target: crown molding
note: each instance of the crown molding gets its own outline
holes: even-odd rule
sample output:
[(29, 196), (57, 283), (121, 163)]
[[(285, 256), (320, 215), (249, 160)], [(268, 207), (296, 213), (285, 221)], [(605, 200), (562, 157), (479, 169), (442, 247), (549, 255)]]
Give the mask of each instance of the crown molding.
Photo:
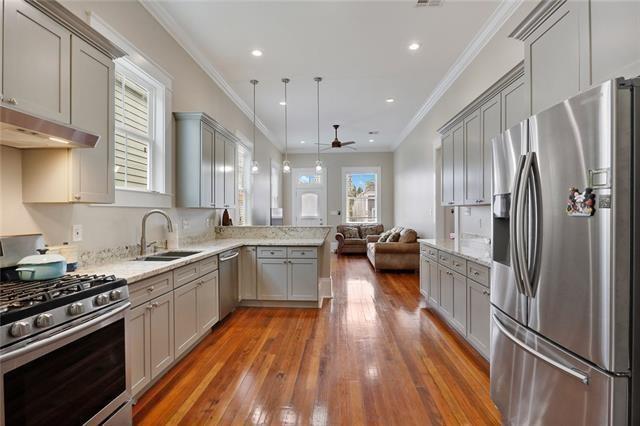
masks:
[[(177, 23), (170, 13), (166, 11), (159, 1), (147, 0), (141, 0), (140, 3), (169, 34), (193, 59), (200, 67), (218, 86), (239, 109), (251, 120), (253, 119), (253, 111), (232, 88), (227, 82), (222, 75), (207, 58), (192, 39)], [(282, 150), (281, 145), (266, 126), (263, 121), (256, 116), (256, 127), (277, 149)]]
[(402, 143), (442, 97), (464, 71), (472, 62), (491, 39), (507, 21), (524, 0), (503, 0), (500, 4), (481, 28), (447, 72), (444, 77), (438, 84), (417, 112), (400, 134), (397, 140), (392, 146), (393, 150), (397, 149)]

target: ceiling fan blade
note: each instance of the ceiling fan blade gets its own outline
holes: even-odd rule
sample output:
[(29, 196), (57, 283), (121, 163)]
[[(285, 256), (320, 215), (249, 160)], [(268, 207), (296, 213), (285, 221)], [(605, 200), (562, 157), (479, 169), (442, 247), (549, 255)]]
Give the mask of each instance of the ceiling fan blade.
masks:
[(314, 145), (327, 146), (331, 146), (331, 144), (321, 143), (314, 143)]
[(341, 142), (341, 146), (345, 146), (357, 143), (354, 141), (349, 141), (347, 142)]
[(344, 148), (354, 151), (356, 151), (358, 150), (354, 147), (348, 146)]
[(324, 148), (319, 151), (323, 152), (329, 151), (333, 148), (330, 147), (326, 148)]

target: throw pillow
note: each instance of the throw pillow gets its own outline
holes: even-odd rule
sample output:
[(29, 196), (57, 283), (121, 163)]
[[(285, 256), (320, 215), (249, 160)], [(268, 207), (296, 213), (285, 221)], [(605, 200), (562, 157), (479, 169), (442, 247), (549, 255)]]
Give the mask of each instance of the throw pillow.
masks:
[(378, 240), (378, 242), (386, 242), (388, 238), (391, 234), (391, 233), (390, 229), (389, 231), (386, 231), (381, 234)]
[(395, 232), (391, 234), (387, 240), (387, 242), (398, 242), (400, 238), (400, 232)]
[(346, 240), (347, 239), (359, 239), (360, 237), (358, 230), (358, 228), (354, 227), (350, 227), (348, 226), (343, 228), (343, 232), (342, 232)]
[(404, 243), (415, 243), (417, 240), (417, 233), (415, 230), (408, 228), (401, 230), (400, 235), (399, 242)]
[(363, 225), (365, 226), (361, 226), (361, 229), (362, 237), (365, 238), (370, 235), (380, 235), (382, 232), (382, 226), (378, 225)]

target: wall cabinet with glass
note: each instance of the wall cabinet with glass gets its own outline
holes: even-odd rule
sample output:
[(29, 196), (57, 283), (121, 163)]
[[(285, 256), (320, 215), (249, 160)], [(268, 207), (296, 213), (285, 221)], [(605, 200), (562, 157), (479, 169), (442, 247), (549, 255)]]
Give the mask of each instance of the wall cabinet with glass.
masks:
[(178, 207), (200, 208), (236, 208), (236, 138), (213, 119), (204, 113), (174, 113), (176, 121), (176, 133), (177, 137), (176, 152), (176, 202)]
[[(28, 149), (23, 151), (23, 201), (34, 203), (42, 202), (63, 203), (67, 202), (110, 203), (114, 201), (114, 59), (125, 54), (56, 2), (29, 3), (22, 1), (4, 2), (2, 57), (2, 106), (18, 110), (47, 119), (87, 130), (101, 136), (95, 148), (73, 149)], [(34, 66), (34, 58), (38, 59), (38, 66)]]
[[(441, 202), (443, 206), (468, 205), (485, 205), (491, 203), (492, 155), (491, 140), (512, 125), (526, 118), (526, 105), (523, 87), (523, 65), (519, 64), (467, 107), (439, 129), (441, 136)], [(503, 118), (508, 116), (509, 122)]]

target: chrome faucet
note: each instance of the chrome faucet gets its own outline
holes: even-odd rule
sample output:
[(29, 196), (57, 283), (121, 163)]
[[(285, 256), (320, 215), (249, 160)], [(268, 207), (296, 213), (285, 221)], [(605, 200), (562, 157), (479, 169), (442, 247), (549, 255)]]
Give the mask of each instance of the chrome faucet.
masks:
[(147, 247), (146, 236), (146, 224), (147, 218), (151, 215), (155, 213), (159, 214), (165, 217), (167, 221), (167, 226), (168, 232), (173, 232), (173, 227), (172, 222), (169, 216), (163, 211), (158, 209), (154, 209), (149, 211), (143, 216), (142, 221), (142, 229), (140, 245), (140, 254), (141, 256), (145, 255)]

